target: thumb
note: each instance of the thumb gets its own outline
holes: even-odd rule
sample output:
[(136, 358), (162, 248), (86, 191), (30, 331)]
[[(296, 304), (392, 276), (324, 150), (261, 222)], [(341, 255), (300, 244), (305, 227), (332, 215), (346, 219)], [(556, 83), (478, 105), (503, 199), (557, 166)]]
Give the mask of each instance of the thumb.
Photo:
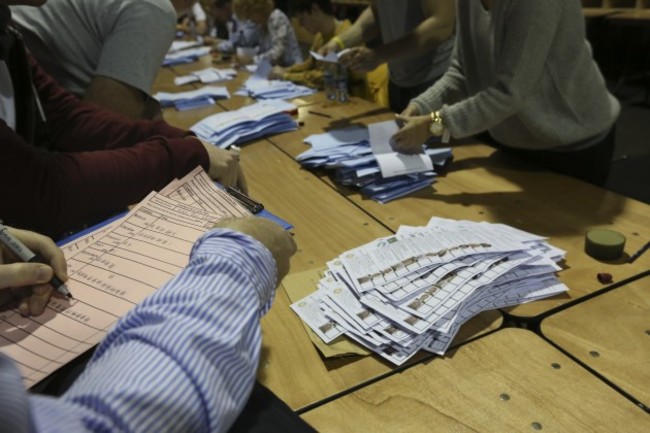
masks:
[(46, 283), (52, 278), (53, 272), (52, 268), (44, 264), (36, 263), (15, 263), (0, 266), (0, 288), (15, 287), (20, 287)]

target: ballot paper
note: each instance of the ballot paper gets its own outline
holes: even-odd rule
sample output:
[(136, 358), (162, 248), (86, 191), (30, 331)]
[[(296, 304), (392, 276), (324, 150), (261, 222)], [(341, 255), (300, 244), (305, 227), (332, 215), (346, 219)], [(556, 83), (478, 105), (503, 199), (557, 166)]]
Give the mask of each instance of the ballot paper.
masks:
[(263, 60), (256, 66), (255, 70), (250, 77), (246, 80), (241, 89), (235, 93), (239, 95), (248, 96), (259, 100), (268, 99), (281, 99), (286, 100), (309, 95), (315, 93), (316, 89), (296, 84), (290, 81), (282, 80), (269, 80), (268, 77), (272, 70), (272, 66), (268, 60)]
[(362, 194), (381, 203), (386, 203), (427, 187), (436, 181), (436, 170), (442, 169), (452, 157), (451, 148), (430, 148), (423, 146), (422, 154), (412, 155), (398, 154), (391, 149), (389, 143), (390, 138), (397, 129), (397, 124), (393, 121), (371, 124), (367, 127), (357, 126), (312, 135), (303, 140), (312, 147), (297, 156), (296, 160), (305, 168), (323, 168), (333, 170), (336, 182), (359, 189)]
[(244, 143), (254, 139), (272, 134), (295, 130), (298, 126), (294, 118), (289, 114), (297, 109), (295, 105), (282, 100), (267, 100), (243, 107), (237, 110), (214, 114), (193, 125), (190, 130), (203, 140), (222, 148), (227, 148), (232, 145)]
[(198, 47), (192, 48), (182, 49), (174, 52), (168, 53), (165, 57), (163, 61), (163, 66), (171, 66), (175, 65), (180, 64), (192, 63), (198, 60), (198, 58), (210, 53), (210, 47)]
[(226, 87), (207, 86), (191, 91), (171, 93), (167, 92), (158, 92), (152, 96), (159, 101), (161, 107), (165, 108), (170, 107), (174, 107), (180, 111), (214, 104), (217, 99), (228, 99), (230, 96)]
[(351, 49), (347, 48), (339, 52), (330, 52), (324, 56), (314, 51), (310, 51), (310, 55), (316, 60), (328, 63), (338, 63), (341, 57), (347, 53)]
[(563, 269), (556, 263), (564, 258), (564, 251), (550, 245), (545, 238), (501, 224), (451, 220), (433, 217), (425, 227), (401, 227), (395, 235), (379, 239), (345, 252), (329, 262), (314, 292), (290, 306), (307, 325), (326, 343), (344, 335), (395, 364), (401, 365), (422, 349), (444, 356), (462, 325), (476, 314), (486, 310), (511, 306), (555, 295), (569, 290), (555, 275)]
[(175, 77), (174, 82), (178, 87), (189, 83), (200, 82), (204, 84), (208, 84), (223, 81), (231, 80), (235, 78), (237, 74), (236, 70), (232, 68), (226, 68), (220, 69), (211, 67), (196, 71), (195, 71), (187, 75)]

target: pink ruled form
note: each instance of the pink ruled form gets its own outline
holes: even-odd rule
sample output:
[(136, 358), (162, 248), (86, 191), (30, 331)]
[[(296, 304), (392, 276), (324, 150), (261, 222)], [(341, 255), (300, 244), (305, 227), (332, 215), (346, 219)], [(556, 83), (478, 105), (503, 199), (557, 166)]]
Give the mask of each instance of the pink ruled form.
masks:
[(244, 207), (214, 185), (205, 172), (199, 167), (181, 180), (176, 180), (159, 193), (152, 193), (120, 220), (63, 246), (68, 264), (69, 280), (66, 284), (75, 298), (70, 300), (55, 292), (44, 313), (36, 317), (23, 317), (15, 310), (0, 311), (0, 350), (19, 364), (26, 387), (32, 386), (62, 366), (98, 343), (121, 316), (179, 272), (186, 265), (191, 247), (198, 237), (223, 218), (251, 215)]

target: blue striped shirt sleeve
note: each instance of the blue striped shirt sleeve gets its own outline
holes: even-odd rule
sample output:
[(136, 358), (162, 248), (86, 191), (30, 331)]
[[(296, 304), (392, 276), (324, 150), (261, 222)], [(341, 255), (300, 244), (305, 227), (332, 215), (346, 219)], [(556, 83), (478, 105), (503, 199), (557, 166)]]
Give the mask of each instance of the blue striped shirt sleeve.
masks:
[[(30, 396), (31, 420), (36, 431), (151, 432), (222, 432), (228, 429), (243, 407), (252, 389), (260, 354), (261, 334), (259, 320), (272, 304), (276, 280), (276, 267), (271, 253), (256, 240), (240, 233), (226, 230), (213, 230), (199, 239), (192, 250), (189, 263), (183, 271), (121, 319), (100, 345), (85, 371), (68, 391), (59, 399), (42, 396)], [(13, 397), (0, 390), (0, 401)]]

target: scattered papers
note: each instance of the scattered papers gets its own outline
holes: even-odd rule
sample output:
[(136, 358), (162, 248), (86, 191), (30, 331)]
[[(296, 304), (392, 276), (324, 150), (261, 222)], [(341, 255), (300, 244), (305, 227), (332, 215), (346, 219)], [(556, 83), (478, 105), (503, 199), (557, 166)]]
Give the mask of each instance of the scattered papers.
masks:
[(351, 49), (347, 48), (337, 53), (335, 52), (330, 52), (324, 56), (314, 51), (310, 51), (310, 55), (316, 60), (328, 63), (338, 63), (341, 57)]
[(316, 89), (296, 84), (292, 82), (283, 80), (267, 80), (272, 68), (271, 64), (266, 59), (257, 65), (252, 75), (246, 81), (243, 86), (236, 94), (245, 96), (249, 96), (258, 99), (282, 99), (286, 100), (309, 95), (315, 93)]
[(179, 86), (195, 82), (200, 82), (204, 84), (208, 84), (220, 81), (225, 81), (234, 79), (238, 72), (232, 68), (219, 69), (215, 68), (207, 68), (193, 72), (189, 75), (179, 76), (174, 79), (174, 83)]
[(426, 227), (402, 227), (396, 235), (379, 239), (344, 253), (328, 263), (328, 269), (317, 285), (318, 289), (290, 306), (325, 343), (344, 335), (395, 364), (401, 365), (422, 349), (443, 356), (463, 323), (482, 311), (515, 305), (555, 295), (569, 290), (555, 275), (561, 269), (556, 263), (564, 257), (565, 252), (547, 244), (546, 239), (505, 225), (451, 220), (433, 217)]
[(269, 100), (243, 107), (238, 110), (220, 113), (210, 116), (197, 123), (189, 129), (201, 139), (222, 148), (227, 148), (234, 144), (240, 144), (254, 139), (272, 134), (295, 130), (298, 126), (296, 121), (289, 113), (297, 109), (296, 105), (280, 100)]
[(161, 92), (156, 93), (153, 97), (160, 102), (161, 107), (165, 108), (173, 106), (180, 111), (196, 108), (208, 105), (213, 105), (217, 99), (228, 99), (230, 96), (228, 90), (224, 87), (207, 86), (202, 88), (190, 91), (173, 93)]
[[(304, 140), (313, 147), (297, 156), (296, 160), (305, 168), (322, 168), (334, 170), (334, 178), (340, 184), (359, 188), (362, 194), (383, 204), (430, 186), (436, 179), (435, 169), (444, 167), (452, 155), (450, 148), (423, 148), (423, 155), (403, 155), (393, 152), (387, 144), (393, 127), (388, 125), (391, 121), (371, 125), (367, 128), (359, 126), (312, 135)], [(379, 143), (371, 145), (371, 134), (372, 130), (372, 139)], [(377, 153), (372, 152), (377, 147)]]
[(210, 47), (199, 47), (195, 48), (183, 49), (175, 52), (169, 53), (166, 55), (163, 61), (163, 66), (171, 66), (175, 65), (180, 64), (192, 63), (198, 60), (199, 57), (209, 54), (211, 49)]

